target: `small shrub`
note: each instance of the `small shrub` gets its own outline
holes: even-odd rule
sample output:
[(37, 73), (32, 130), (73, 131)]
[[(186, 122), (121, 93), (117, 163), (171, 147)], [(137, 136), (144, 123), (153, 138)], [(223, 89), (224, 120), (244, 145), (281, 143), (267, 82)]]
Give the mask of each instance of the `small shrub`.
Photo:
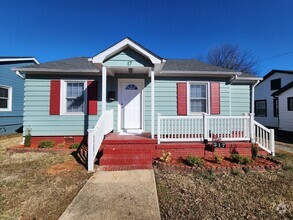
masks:
[(246, 173), (248, 173), (250, 170), (250, 168), (248, 167), (243, 167), (243, 171)]
[(240, 164), (244, 165), (249, 164), (251, 161), (249, 157), (242, 157), (242, 163)]
[(246, 164), (250, 163), (250, 161), (249, 157), (238, 155), (240, 154), (231, 154), (230, 158), (232, 162), (235, 162), (242, 165), (246, 165)]
[(217, 164), (221, 164), (224, 158), (225, 157), (221, 155), (215, 154), (215, 161)]
[(48, 140), (43, 140), (45, 141), (41, 141), (38, 146), (40, 148), (52, 148), (55, 144), (55, 142)]
[(237, 145), (233, 144), (231, 144), (230, 150), (230, 154), (239, 154), (239, 152), (237, 150)]
[(31, 145), (31, 135), (30, 128), (28, 128), (27, 127), (26, 132), (24, 143), (25, 148), (26, 147), (30, 147)]
[(162, 156), (160, 158), (161, 161), (164, 162), (170, 162), (171, 160), (171, 154), (172, 153), (168, 152), (165, 153), (163, 149), (162, 151)]
[(202, 159), (196, 156), (191, 156), (191, 155), (186, 158), (186, 163), (191, 166), (201, 166), (203, 165), (203, 161), (201, 160)]
[(78, 143), (74, 143), (70, 145), (69, 148), (71, 149), (75, 149), (79, 148), (80, 144)]
[(254, 160), (257, 158), (258, 154), (258, 150), (259, 150), (256, 144), (252, 144), (251, 148), (252, 158)]
[(58, 146), (58, 148), (64, 148), (65, 147), (65, 143), (60, 143), (56, 146)]

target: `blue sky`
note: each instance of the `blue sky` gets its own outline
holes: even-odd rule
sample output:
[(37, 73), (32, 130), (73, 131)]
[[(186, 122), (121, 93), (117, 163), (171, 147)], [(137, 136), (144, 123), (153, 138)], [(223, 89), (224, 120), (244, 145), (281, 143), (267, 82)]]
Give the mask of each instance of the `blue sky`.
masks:
[(92, 56), (127, 36), (133, 39), (163, 58), (193, 58), (204, 57), (207, 53), (208, 49), (219, 44), (226, 43), (238, 44), (241, 48), (251, 50), (259, 61), (258, 69), (261, 76), (273, 69), (293, 69), (293, 0), (203, 0), (199, 1), (173, 0), (147, 0), (143, 1), (125, 0), (121, 1), (67, 0), (34, 1), (30, 0), (2, 0), (0, 4), (0, 17), (1, 21), (0, 36), (0, 56), (34, 56), (41, 62), (51, 61), (76, 56)]

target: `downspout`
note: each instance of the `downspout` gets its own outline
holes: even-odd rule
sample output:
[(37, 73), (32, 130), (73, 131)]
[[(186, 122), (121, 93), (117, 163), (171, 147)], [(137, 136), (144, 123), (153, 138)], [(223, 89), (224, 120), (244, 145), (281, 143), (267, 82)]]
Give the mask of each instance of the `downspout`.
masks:
[(15, 71), (16, 75), (21, 78), (24, 79), (25, 79), (25, 77), (21, 75), (19, 71)]
[(254, 110), (254, 99), (255, 91), (255, 87), (259, 84), (260, 80), (259, 80), (254, 84), (252, 85), (251, 96), (251, 113), (255, 114), (253, 113), (255, 113)]

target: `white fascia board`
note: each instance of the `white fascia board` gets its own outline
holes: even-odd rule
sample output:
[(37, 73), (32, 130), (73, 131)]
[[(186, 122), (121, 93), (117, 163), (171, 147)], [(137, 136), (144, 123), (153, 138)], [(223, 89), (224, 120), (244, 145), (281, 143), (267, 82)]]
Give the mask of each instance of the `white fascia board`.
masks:
[(212, 76), (223, 77), (236, 76), (241, 74), (241, 72), (228, 72), (210, 71), (162, 71), (157, 75), (164, 76), (193, 76), (191, 75), (198, 76)]
[(260, 77), (244, 77), (234, 76), (236, 77), (232, 77), (229, 82), (229, 84), (236, 83), (252, 83), (259, 82), (264, 79)]
[(38, 68), (11, 68), (12, 71), (29, 72), (31, 73), (36, 72), (60, 72), (75, 73), (99, 73), (100, 71), (101, 70), (85, 69), (73, 69), (69, 70), (59, 69), (54, 69)]
[(106, 59), (111, 56), (127, 47), (128, 46), (151, 60), (152, 63), (155, 64), (161, 63), (161, 60), (157, 58), (151, 54), (147, 51), (142, 48), (138, 45), (133, 42), (127, 38), (126, 38), (113, 46), (97, 55), (92, 58), (93, 63), (103, 63), (105, 59)]
[(264, 79), (260, 77), (243, 77), (239, 76), (241, 77), (236, 77), (238, 78), (234, 80), (239, 81), (237, 80), (242, 81), (248, 80), (251, 81), (260, 81)]
[(33, 61), (37, 64), (39, 64), (39, 62), (34, 58), (3, 58), (5, 59), (0, 58), (0, 62), (5, 62), (20, 61)]

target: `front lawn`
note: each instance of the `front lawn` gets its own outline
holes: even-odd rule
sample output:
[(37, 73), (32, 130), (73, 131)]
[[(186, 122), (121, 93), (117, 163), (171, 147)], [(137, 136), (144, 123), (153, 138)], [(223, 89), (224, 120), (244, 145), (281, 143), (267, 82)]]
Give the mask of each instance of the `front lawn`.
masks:
[(175, 172), (170, 172), (158, 169), (155, 169), (156, 180), (161, 214), (162, 219), (293, 219), (293, 154), (279, 151), (275, 159), (281, 160), (285, 163), (284, 170), (277, 170), (263, 173), (251, 172), (243, 174), (216, 175), (212, 173), (198, 174), (191, 174)]
[(0, 219), (56, 219), (60, 216), (76, 195), (91, 175), (87, 173), (86, 169), (82, 165), (78, 164), (72, 155), (68, 153), (10, 153), (6, 151), (7, 147), (18, 145), (21, 141), (21, 136), (11, 136), (6, 138), (1, 138), (0, 143), (0, 205)]

